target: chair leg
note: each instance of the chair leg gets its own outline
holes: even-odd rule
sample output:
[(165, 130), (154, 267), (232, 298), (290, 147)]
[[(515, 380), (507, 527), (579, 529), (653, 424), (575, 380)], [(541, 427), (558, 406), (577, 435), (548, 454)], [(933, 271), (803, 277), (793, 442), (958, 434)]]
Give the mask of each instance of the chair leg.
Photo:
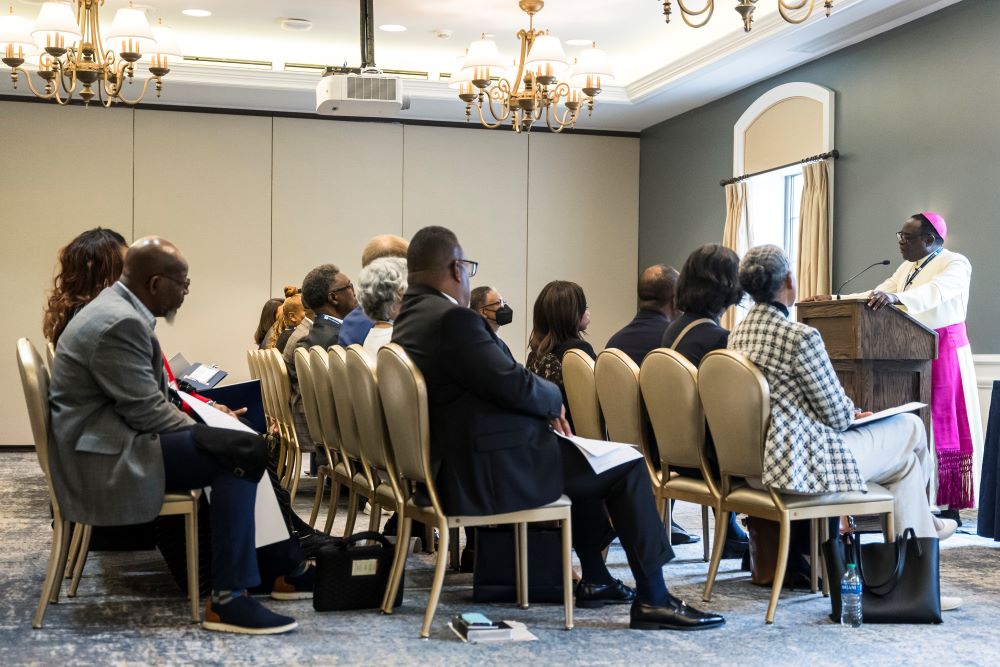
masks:
[(318, 513), (321, 506), (323, 497), (325, 492), (325, 483), (327, 475), (324, 471), (320, 471), (317, 476), (317, 486), (315, 490), (314, 499), (309, 521), (309, 526), (314, 529), (318, 517)]
[(41, 593), (32, 624), (33, 628), (38, 629), (42, 627), (45, 613), (54, 589), (62, 581), (64, 569), (61, 559), (63, 551), (63, 542), (69, 539), (66, 534), (70, 529), (70, 523), (66, 521), (55, 521), (53, 527), (53, 535), (46, 575), (42, 588)]
[(810, 568), (811, 572), (810, 579), (810, 588), (812, 594), (818, 592), (819, 576), (819, 523), (827, 520), (825, 519), (812, 519), (810, 522)]
[(370, 532), (377, 532), (379, 528), (381, 516), (381, 506), (374, 504), (371, 505), (371, 512), (369, 517), (368, 530)]
[(528, 538), (527, 523), (519, 523), (516, 527), (519, 536), (518, 545), (518, 555), (519, 563), (518, 572), (519, 606), (523, 609), (529, 608), (530, 601), (529, 596), (528, 547)]
[(703, 560), (707, 563), (710, 559), (710, 548), (709, 517), (708, 519), (709, 510), (708, 506), (702, 505), (702, 512), (703, 543)]
[(298, 447), (294, 447), (294, 462), (292, 466), (292, 474), (290, 488), (289, 487), (290, 502), (294, 503), (298, 488), (301, 479), (302, 463), (301, 451)]
[(72, 529), (72, 534), (68, 552), (68, 556), (64, 578), (71, 579), (84, 529), (83, 524), (73, 524)]
[(573, 628), (573, 610), (572, 557), (571, 553), (572, 547), (572, 541), (571, 520), (568, 514), (562, 522), (562, 547), (563, 569), (564, 606), (565, 620), (565, 627), (568, 631)]
[[(822, 590), (824, 597), (829, 597), (830, 593), (830, 587), (829, 576), (826, 575), (825, 560), (825, 556), (821, 549), (820, 560), (823, 565), (823, 575)], [(829, 525), (827, 521), (821, 521), (820, 526), (821, 542), (825, 542), (830, 539), (829, 530)]]
[(396, 542), (393, 562), (388, 585), (383, 599), (382, 610), (383, 614), (393, 614), (393, 606), (405, 568), (405, 564), (409, 551), (408, 547), (412, 528), (412, 519), (403, 517), (402, 508), (397, 508), (399, 520), (399, 528)]
[(663, 498), (663, 509), (661, 513), (661, 519), (669, 537), (672, 531), (671, 529), (672, 523), (672, 506), (671, 499), (667, 498)]
[(514, 562), (515, 576), (514, 580), (515, 588), (515, 604), (520, 608), (522, 604), (521, 575), (521, 570), (522, 562), (520, 556), (522, 549), (522, 536), (519, 528), (519, 524), (513, 524), (514, 546)]
[(441, 517), (438, 523), (440, 544), (437, 552), (434, 575), (427, 605), (420, 633), (420, 638), (428, 638), (430, 629), (443, 585), (447, 563), (449, 532), (446, 521)]
[(194, 624), (200, 620), (200, 610), (199, 559), (198, 530), (198, 501), (192, 501), (191, 511), (185, 515), (185, 528), (188, 586), (188, 592), (191, 609), (191, 619)]
[(62, 578), (61, 574), (65, 572), (69, 549), (70, 535), (70, 522), (66, 522), (66, 526), (64, 529), (60, 543), (60, 551), (57, 571), (59, 574), (52, 586), (49, 597), (49, 603), (53, 604), (58, 603), (62, 584)]
[(451, 569), (457, 572), (461, 570), (460, 554), (460, 545), (459, 528), (451, 528), (450, 545), (450, 553), (449, 553)]
[(887, 527), (886, 529), (884, 538), (886, 542), (894, 542), (896, 538), (896, 534), (894, 520), (894, 513), (890, 511), (886, 513), (886, 517), (885, 522)]
[(337, 511), (341, 489), (342, 486), (335, 477), (331, 477), (331, 497), (324, 529), (325, 534), (330, 535)]
[(711, 593), (721, 560), (723, 545), (725, 541), (728, 527), (729, 512), (716, 509), (715, 537), (715, 543), (712, 552), (711, 561), (703, 595), (703, 601), (708, 602), (711, 600)]
[[(66, 595), (71, 598), (75, 598), (77, 594), (77, 590), (82, 576), (82, 572), (86, 563), (89, 553), (89, 545), (92, 533), (92, 526), (84, 524), (78, 524), (77, 527), (81, 529), (79, 532), (81, 537), (78, 543), (78, 550), (75, 559), (72, 578), (69, 590)], [(70, 549), (70, 558), (72, 555), (72, 543)], [(74, 529), (74, 539), (78, 531)]]
[(424, 532), (422, 540), (422, 549), (424, 553), (432, 553), (435, 551), (434, 542), (434, 533), (433, 526), (429, 524), (423, 524), (424, 527), (423, 532)]
[(348, 513), (343, 536), (348, 537), (352, 535), (354, 531), (357, 515), (357, 507), (358, 495), (356, 489), (349, 487), (348, 502)]
[(771, 595), (765, 619), (766, 624), (772, 624), (783, 583), (787, 565), (790, 536), (790, 522), (788, 514), (785, 512), (781, 514), (778, 552)]

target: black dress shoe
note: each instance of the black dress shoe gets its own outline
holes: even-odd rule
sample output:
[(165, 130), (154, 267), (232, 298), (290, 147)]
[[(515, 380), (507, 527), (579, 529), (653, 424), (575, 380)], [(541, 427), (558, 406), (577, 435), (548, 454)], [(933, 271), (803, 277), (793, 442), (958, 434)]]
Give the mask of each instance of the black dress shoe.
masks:
[(637, 602), (632, 605), (630, 613), (630, 628), (644, 630), (699, 630), (722, 626), (725, 622), (723, 617), (717, 614), (700, 611), (689, 606), (681, 600), (669, 594), (667, 604), (660, 606), (649, 605)]
[(671, 525), (671, 544), (675, 545), (692, 544), (697, 543), (701, 540), (700, 536), (689, 533), (676, 523), (672, 522)]
[(577, 607), (586, 608), (597, 608), (602, 607), (606, 604), (628, 604), (633, 602), (635, 598), (635, 591), (618, 580), (610, 584), (596, 584), (581, 580), (577, 585), (575, 594)]
[(475, 553), (473, 549), (465, 548), (462, 551), (460, 559), (460, 573), (473, 573), (475, 565)]
[(749, 541), (731, 540), (727, 539), (724, 543), (721, 559), (732, 559), (741, 558), (748, 552), (749, 546)]

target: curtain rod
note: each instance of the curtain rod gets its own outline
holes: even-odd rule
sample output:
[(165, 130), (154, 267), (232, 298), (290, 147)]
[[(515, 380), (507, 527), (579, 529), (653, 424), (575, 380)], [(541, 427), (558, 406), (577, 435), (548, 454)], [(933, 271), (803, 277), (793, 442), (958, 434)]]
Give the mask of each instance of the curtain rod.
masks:
[(753, 177), (800, 164), (804, 164), (822, 160), (839, 158), (839, 151), (833, 150), (829, 152), (804, 158), (800, 160), (760, 171), (731, 178), (720, 181), (720, 186), (725, 186), (729, 184), (737, 183)]

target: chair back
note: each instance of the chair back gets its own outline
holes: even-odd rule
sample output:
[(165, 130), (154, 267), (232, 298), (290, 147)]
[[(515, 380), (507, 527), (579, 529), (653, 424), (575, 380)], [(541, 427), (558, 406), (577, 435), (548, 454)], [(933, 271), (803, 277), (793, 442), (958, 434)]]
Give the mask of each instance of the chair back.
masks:
[(55, 346), (50, 340), (46, 344), (46, 360), (49, 371), (51, 374), (52, 364), (56, 353)]
[[(329, 450), (339, 452), (341, 447), (340, 442), (339, 426), (330, 379), (328, 353), (318, 344), (309, 349), (310, 361), (310, 371), (312, 376), (318, 414), (322, 437), (320, 441)], [(328, 459), (332, 464), (333, 459)]]
[(329, 350), (329, 375), (339, 427), (342, 451), (353, 460), (362, 461), (363, 457), (357, 425), (352, 404), (352, 397), (349, 384), (346, 365), (346, 351), (341, 345), (334, 345)]
[(582, 437), (600, 440), (605, 439), (604, 426), (595, 381), (595, 362), (590, 356), (581, 350), (573, 348), (567, 351), (562, 357), (562, 376), (573, 424), (574, 432)]
[(431, 483), (429, 419), (426, 385), (422, 374), (399, 344), (391, 343), (379, 349), (376, 371), (378, 390), (382, 403), (393, 455), (399, 473), (404, 479), (425, 484), (432, 493), (432, 502), (437, 499)]
[(16, 344), (19, 371), (36, 452), (45, 480), (56, 521), (61, 520), (61, 513), (51, 479), (49, 463), (50, 437), (50, 409), (48, 400), (50, 380), (50, 373), (37, 349), (27, 338), (20, 338)]
[(666, 348), (660, 348), (650, 352), (644, 359), (639, 374), (639, 382), (644, 403), (655, 436), (662, 469), (677, 467), (700, 469), (704, 457), (705, 437), (705, 418), (698, 392), (697, 371), (689, 361), (676, 351)]
[(769, 390), (766, 380), (759, 370), (743, 354), (729, 350), (717, 350), (705, 355), (698, 371), (699, 392), (712, 435), (722, 476), (757, 478), (762, 476), (762, 454), (770, 419)]
[(629, 356), (620, 350), (611, 348), (602, 351), (598, 356), (595, 366), (595, 381), (597, 393), (610, 440), (640, 446), (645, 453), (647, 449), (644, 408), (640, 396), (639, 377), (639, 369)]
[(322, 429), (320, 425), (314, 379), (311, 370), (311, 358), (308, 350), (300, 347), (294, 350), (294, 360), (300, 393), (309, 434), (313, 442), (320, 442), (322, 438)]
[(394, 468), (388, 444), (388, 439), (382, 405), (378, 390), (375, 364), (361, 345), (353, 344), (346, 349), (346, 366), (353, 407), (363, 452), (368, 464), (380, 470), (390, 470)]

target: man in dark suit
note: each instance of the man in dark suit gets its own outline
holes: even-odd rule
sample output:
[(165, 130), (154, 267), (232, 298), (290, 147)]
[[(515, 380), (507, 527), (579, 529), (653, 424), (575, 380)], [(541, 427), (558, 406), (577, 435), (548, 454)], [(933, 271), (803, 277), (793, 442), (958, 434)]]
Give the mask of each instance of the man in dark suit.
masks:
[[(283, 357), (285, 361), (290, 383), (290, 404), (297, 436), (302, 450), (314, 454), (317, 448), (309, 433), (298, 385), (294, 356), (294, 348), (308, 349), (317, 344), (325, 350), (337, 343), (343, 319), (358, 306), (352, 281), (333, 264), (324, 264), (313, 269), (304, 277), (302, 285), (302, 300), (305, 308), (312, 310), (315, 314), (310, 331), (293, 345), (290, 339)], [(313, 458), (311, 467), (315, 470), (317, 461)]]
[[(626, 353), (637, 365), (641, 365), (642, 361), (648, 352), (661, 346), (661, 340), (665, 331), (680, 313), (675, 307), (674, 292), (679, 273), (671, 266), (658, 264), (649, 267), (641, 273), (637, 286), (638, 311), (633, 320), (613, 335), (607, 343), (606, 348), (616, 348)], [(691, 544), (701, 541), (699, 536), (689, 533), (675, 521), (671, 523), (671, 541), (672, 545)]]
[[(723, 624), (722, 617), (697, 611), (668, 593), (661, 569), (673, 554), (656, 510), (649, 481), (641, 461), (632, 461), (597, 475), (573, 444), (559, 440), (553, 431), (569, 433), (559, 387), (527, 371), (505, 351), (484, 319), (468, 307), (470, 299), (469, 277), (475, 275), (478, 263), (466, 259), (455, 235), (443, 227), (426, 227), (413, 236), (408, 252), (409, 288), (394, 326), (393, 341), (403, 347), (423, 374), (428, 394), (432, 465), (444, 509), (448, 513), (478, 515), (516, 511), (553, 502), (564, 492), (573, 500), (573, 540), (584, 574), (576, 593), (579, 607), (632, 602), (630, 627), (642, 629), (699, 629)], [(637, 585), (637, 592), (612, 578), (600, 553), (610, 540), (605, 505), (624, 548)]]
[(294, 619), (270, 612), (245, 592), (260, 583), (255, 550), (254, 516), (257, 482), (236, 476), (217, 459), (196, 446), (193, 420), (169, 401), (163, 357), (154, 329), (157, 317), (172, 320), (189, 290), (188, 264), (177, 248), (163, 238), (141, 238), (128, 250), (120, 280), (104, 290), (74, 317), (60, 338), (53, 365), (50, 398), (54, 446), (49, 463), (54, 487), (67, 520), (94, 525), (142, 524), (158, 516), (165, 492), (211, 487), (212, 598), (206, 607), (203, 626), (207, 629), (252, 634), (275, 634), (296, 628)]

